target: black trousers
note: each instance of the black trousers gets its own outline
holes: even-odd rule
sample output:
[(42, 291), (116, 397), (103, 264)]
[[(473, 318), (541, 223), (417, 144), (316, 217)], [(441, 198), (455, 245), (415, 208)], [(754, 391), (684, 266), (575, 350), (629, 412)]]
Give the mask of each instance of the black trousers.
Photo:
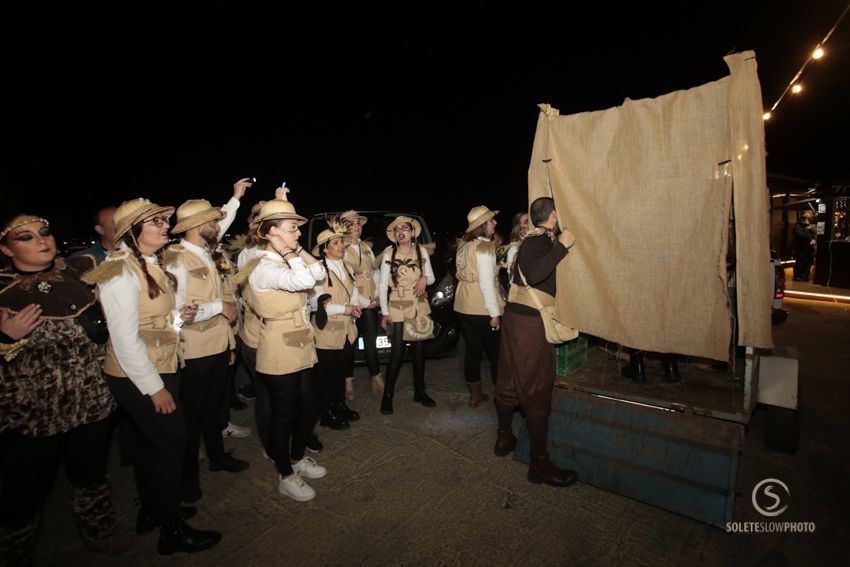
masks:
[[(379, 321), (380, 317), (378, 308), (364, 309), (361, 315), (357, 320), (357, 324), (359, 335), (363, 338), (366, 362), (371, 376), (374, 376), (380, 373), (380, 368), (376, 343), (379, 327)], [(354, 364), (352, 356), (351, 367), (346, 374), (346, 377), (353, 376), (353, 370)]]
[(251, 378), (254, 387), (256, 398), (254, 402), (255, 417), (258, 433), (262, 444), (268, 453), (269, 441), (269, 428), (271, 412), (269, 394), (265, 381), (259, 379), (256, 370), (256, 361), (257, 349), (251, 347), (240, 341), (240, 346), (242, 363), (247, 370)]
[(332, 404), (339, 404), (344, 401), (345, 387), (345, 378), (351, 376), (350, 371), (353, 367), (354, 353), (354, 347), (347, 338), (342, 349), (333, 350), (329, 349), (316, 349), (318, 360), (318, 412), (326, 412)]
[(222, 430), (227, 425), (222, 423), (222, 399), (225, 395), (227, 380), (229, 373), (229, 350), (218, 354), (185, 361), (185, 366), (181, 371), (180, 396), (186, 421), (187, 442), (183, 468), (183, 487), (199, 487), (199, 451), (202, 434), (209, 462), (220, 460), (225, 455)]
[(270, 375), (257, 372), (258, 378), (265, 383), (269, 396), (271, 414), (269, 427), (267, 452), (274, 461), (280, 474), (286, 476), (292, 474), (291, 462), (303, 459), (306, 446), (316, 422), (317, 407), (314, 369), (310, 368), (293, 373), (282, 375)]
[[(388, 330), (388, 334), (391, 342), (391, 350), (386, 372), (386, 378), (392, 382), (393, 388), (403, 362), (405, 347), (405, 342), (403, 339), (403, 323), (393, 323)], [(414, 382), (415, 387), (420, 383), (424, 385), (425, 371), (424, 346), (424, 341), (414, 341), (410, 343), (413, 360)]]
[(479, 382), (481, 378), (480, 370), (483, 352), (486, 352), (490, 363), (491, 379), (496, 383), (500, 343), (500, 331), (495, 331), (491, 329), (489, 315), (471, 315), (458, 313), (457, 316), (461, 332), (464, 338), (465, 345), (464, 371), (466, 382), (471, 383)]
[(169, 415), (157, 413), (149, 396), (142, 395), (129, 378), (106, 376), (108, 386), (119, 405), (125, 409), (140, 433), (140, 444), (134, 455), (134, 469), (141, 506), (154, 514), (160, 526), (170, 526), (176, 521), (180, 503), (180, 488), (186, 444), (186, 423), (180, 398), (180, 374), (160, 374), (165, 386), (175, 400), (177, 409)]
[(57, 462), (61, 457), (68, 479), (75, 488), (83, 488), (105, 481), (107, 473), (107, 452), (110, 428), (108, 418), (96, 422), (76, 427), (64, 433), (45, 437), (32, 437), (9, 431), (0, 435), (0, 506), (0, 525), (10, 529), (19, 528), (29, 518), (39, 515), (52, 485)]

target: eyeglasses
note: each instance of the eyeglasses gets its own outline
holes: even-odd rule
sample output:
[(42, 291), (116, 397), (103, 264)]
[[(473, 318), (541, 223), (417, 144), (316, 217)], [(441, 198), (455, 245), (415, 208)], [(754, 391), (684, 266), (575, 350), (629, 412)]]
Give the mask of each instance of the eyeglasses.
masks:
[(168, 225), (170, 224), (168, 219), (162, 216), (158, 216), (147, 220), (143, 223), (150, 223), (154, 224), (158, 228), (164, 225)]
[(399, 226), (401, 227), (397, 227), (393, 230), (397, 233), (400, 232), (411, 232), (413, 228), (409, 227), (403, 227)]

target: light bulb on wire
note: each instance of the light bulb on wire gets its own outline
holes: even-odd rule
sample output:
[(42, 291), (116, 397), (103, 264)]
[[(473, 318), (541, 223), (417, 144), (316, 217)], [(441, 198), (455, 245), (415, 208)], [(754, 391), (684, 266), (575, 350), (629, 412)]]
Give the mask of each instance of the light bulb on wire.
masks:
[(802, 85), (798, 83), (793, 85), (791, 91), (792, 89), (792, 93), (797, 94), (801, 92), (802, 90)]

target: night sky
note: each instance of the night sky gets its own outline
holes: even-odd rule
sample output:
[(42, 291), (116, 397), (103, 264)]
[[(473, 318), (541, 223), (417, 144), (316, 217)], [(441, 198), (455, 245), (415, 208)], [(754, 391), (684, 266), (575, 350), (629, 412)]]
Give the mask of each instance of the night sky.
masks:
[[(256, 200), (269, 198), (282, 179), (292, 187), (291, 199), (303, 215), (330, 209), (397, 207), (427, 213), (438, 229), (462, 232), (469, 207), (483, 203), (501, 211), (499, 228), (507, 234), (511, 214), (526, 207), (526, 176), (540, 102), (548, 102), (565, 114), (603, 109), (720, 79), (729, 73), (722, 56), (734, 51), (756, 50), (765, 108), (769, 107), (847, 5), (845, 0), (686, 3), (672, 10), (639, 4), (625, 9), (609, 3), (584, 8), (521, 4), (499, 11), (484, 3), (428, 3), (340, 8), (313, 2), (313, 8), (282, 12), (250, 7), (248, 2), (209, 2), (192, 9), (148, 3), (103, 9), (75, 7), (62, 14), (37, 5), (12, 2), (2, 9), (3, 138), (0, 178), (5, 213), (20, 210), (47, 215), (60, 235), (87, 235), (92, 210), (142, 195), (172, 206), (199, 196), (223, 204), (239, 176), (256, 176), (260, 181), (248, 194), (234, 230), (244, 230), (244, 214)], [(850, 120), (850, 16), (826, 44), (826, 58), (810, 64), (802, 78), (804, 94), (785, 99), (766, 128), (769, 172), (821, 181), (850, 183), (847, 154)], [(57, 199), (45, 200), (46, 191), (62, 193)]]

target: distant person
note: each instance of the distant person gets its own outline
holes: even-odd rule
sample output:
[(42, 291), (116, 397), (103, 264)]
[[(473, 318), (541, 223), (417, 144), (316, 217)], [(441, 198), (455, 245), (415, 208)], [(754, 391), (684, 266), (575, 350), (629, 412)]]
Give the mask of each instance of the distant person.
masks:
[(499, 211), (491, 211), (485, 205), (471, 208), (467, 216), (468, 224), (457, 252), (455, 261), (458, 284), (454, 303), (454, 307), (465, 343), (464, 374), (469, 393), (468, 407), (475, 408), (490, 398), (483, 393), (481, 371), (482, 354), (486, 352), (490, 363), (491, 377), (495, 386), (497, 380), (501, 319), (504, 303), (499, 290), (496, 249), (492, 240), (497, 222), (494, 218)]
[(98, 241), (88, 248), (78, 251), (70, 255), (70, 259), (85, 255), (91, 255), (94, 259), (96, 265), (101, 263), (105, 259), (109, 252), (114, 250), (115, 225), (113, 217), (117, 207), (111, 206), (107, 206), (98, 210), (94, 216), (94, 230), (99, 236)]
[(57, 258), (57, 246), (47, 220), (33, 215), (15, 215), (0, 227), (0, 250), (11, 265), (0, 273), (0, 462), (0, 565), (31, 565), (43, 503), (51, 488), (55, 463), (61, 460), (70, 483), (71, 514), (83, 545), (89, 550), (112, 555), (128, 550), (129, 541), (119, 544), (118, 527), (107, 474), (108, 418), (116, 405), (100, 370), (106, 334), (97, 332), (101, 316), (93, 290), (80, 280), (82, 272), (94, 266), (91, 257)]
[(383, 251), (378, 294), (381, 304), (382, 318), (381, 325), (385, 330), (391, 343), (391, 351), (386, 370), (385, 385), (380, 411), (386, 415), (392, 414), (394, 390), (405, 352), (405, 343), (409, 342), (413, 358), (414, 390), (413, 400), (427, 408), (436, 407), (436, 402), (426, 393), (425, 372), (424, 341), (433, 335), (433, 323), (430, 319), (430, 308), (425, 286), (435, 283), (435, 278), (427, 250), (416, 241), (421, 233), (421, 225), (417, 220), (404, 216), (398, 216), (387, 226), (386, 233), (392, 244)]
[(512, 218), (512, 224), (509, 236), (509, 247), (506, 256), (506, 260), (507, 266), (506, 271), (508, 278), (508, 288), (511, 282), (511, 276), (518, 249), (519, 243), (527, 234), (529, 230), (529, 217), (528, 213), (523, 211), (515, 214)]
[(812, 222), (816, 217), (816, 212), (809, 210), (805, 210), (802, 214), (797, 223), (794, 234), (795, 252), (794, 281), (809, 281), (810, 271), (815, 259), (816, 235), (816, 225)]
[(176, 551), (196, 552), (215, 546), (221, 539), (221, 532), (195, 530), (184, 522), (198, 512), (194, 507), (180, 507), (180, 487), (186, 443), (186, 423), (180, 398), (180, 377), (178, 371), (179, 327), (194, 320), (197, 306), (187, 306), (177, 312), (174, 293), (176, 279), (165, 270), (159, 251), (169, 242), (169, 218), (174, 212), (174, 207), (160, 206), (144, 198), (123, 202), (115, 212), (117, 250), (111, 253), (104, 262), (82, 276), (87, 283), (97, 283), (99, 297), (109, 326), (109, 338), (103, 368), (108, 385), (119, 405), (125, 409), (140, 431), (142, 440), (135, 453), (134, 469), (140, 505), (136, 528), (138, 534), (160, 527), (159, 554), (170, 555)]
[[(506, 456), (515, 449), (517, 440), (512, 431), (513, 414), (518, 405), (525, 415), (530, 443), (530, 464), (527, 477), (530, 482), (562, 487), (571, 485), (578, 479), (575, 471), (559, 469), (550, 461), (547, 448), (548, 426), (556, 368), (555, 349), (546, 339), (544, 324), (534, 302), (525, 286), (513, 285), (505, 308), (495, 401), (498, 420), (497, 440), (494, 451), (497, 456)], [(521, 281), (518, 271), (522, 272), (529, 286), (534, 288), (538, 297), (548, 298), (549, 305), (554, 303), (556, 295), (556, 267), (566, 256), (575, 239), (571, 232), (560, 229), (553, 199), (545, 197), (534, 200), (530, 209), (530, 218), (536, 228), (528, 233), (519, 245), (514, 270), (514, 281)]]
[[(357, 327), (363, 339), (366, 363), (372, 379), (371, 385), (373, 393), (384, 394), (384, 380), (380, 370), (377, 348), (377, 341), (379, 322), (379, 304), (377, 290), (379, 271), (375, 270), (375, 257), (370, 244), (362, 240), (362, 227), (367, 223), (367, 217), (360, 215), (357, 211), (349, 210), (340, 215), (339, 220), (344, 223), (347, 230), (348, 244), (345, 253), (344, 261), (353, 273), (360, 296), (371, 300), (357, 320)], [(346, 378), (346, 399), (354, 400), (353, 367), (350, 376)]]

